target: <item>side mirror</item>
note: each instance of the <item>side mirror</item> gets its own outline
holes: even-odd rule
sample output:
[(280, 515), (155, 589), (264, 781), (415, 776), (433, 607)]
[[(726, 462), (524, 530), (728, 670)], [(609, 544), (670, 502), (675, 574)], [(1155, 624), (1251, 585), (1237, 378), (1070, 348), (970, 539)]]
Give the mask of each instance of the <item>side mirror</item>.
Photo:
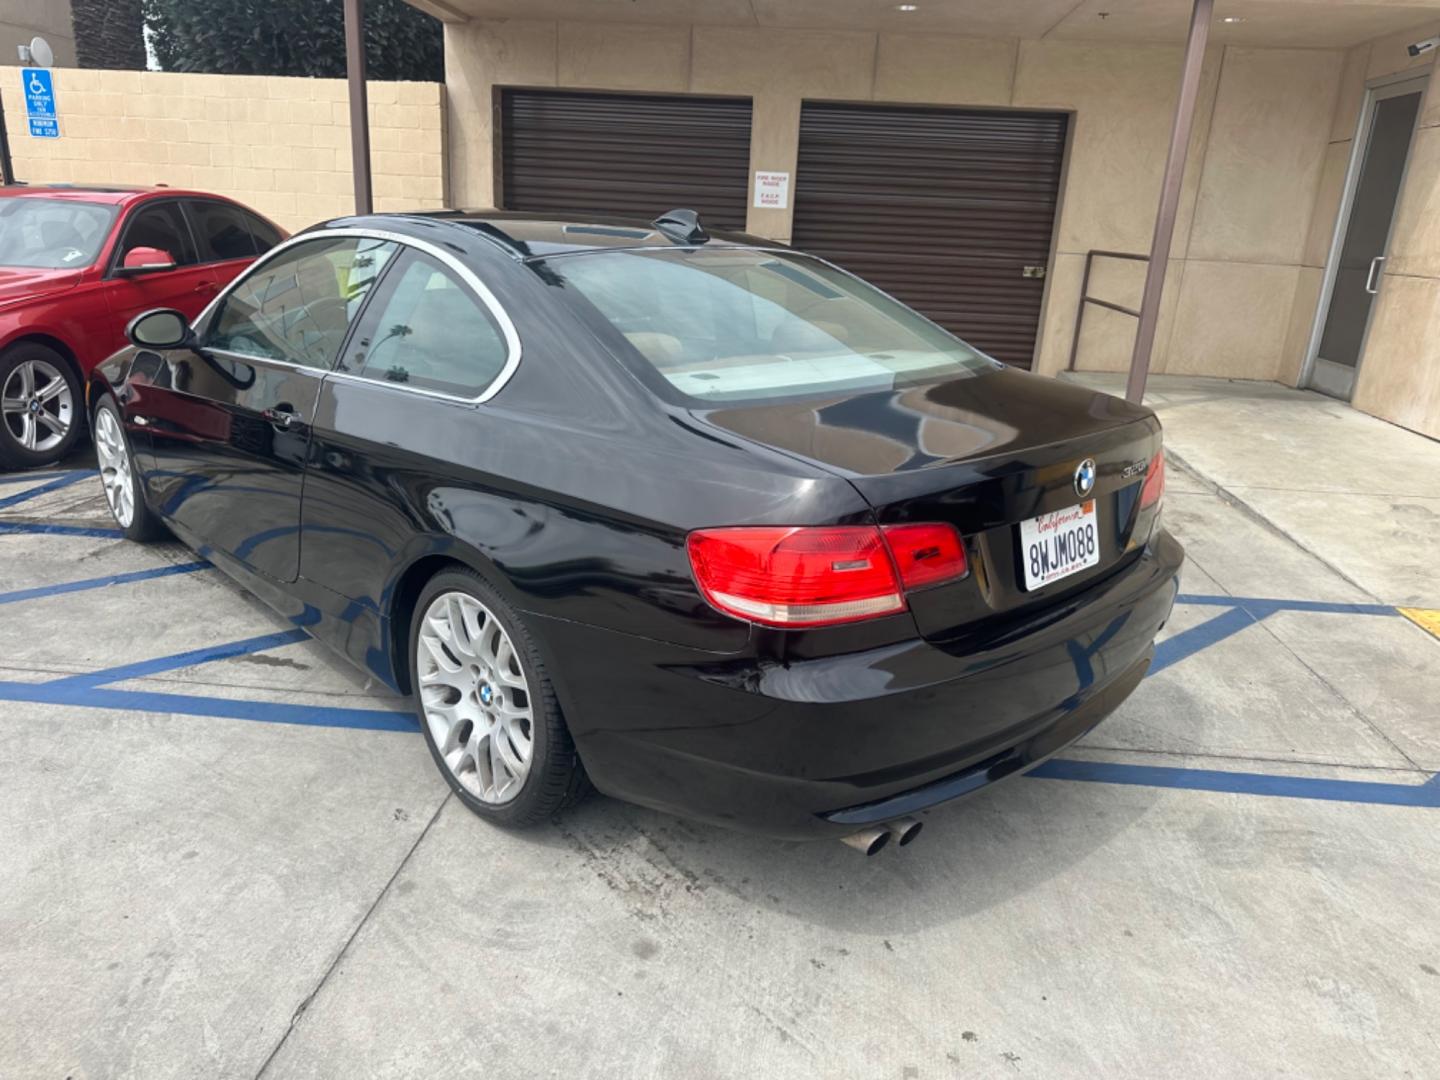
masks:
[(126, 331), (128, 339), (137, 346), (155, 349), (170, 349), (185, 346), (193, 340), (193, 333), (183, 313), (172, 309), (157, 309), (139, 315), (128, 324)]
[(119, 273), (128, 276), (172, 270), (177, 265), (172, 253), (157, 248), (138, 246), (128, 250), (125, 254)]

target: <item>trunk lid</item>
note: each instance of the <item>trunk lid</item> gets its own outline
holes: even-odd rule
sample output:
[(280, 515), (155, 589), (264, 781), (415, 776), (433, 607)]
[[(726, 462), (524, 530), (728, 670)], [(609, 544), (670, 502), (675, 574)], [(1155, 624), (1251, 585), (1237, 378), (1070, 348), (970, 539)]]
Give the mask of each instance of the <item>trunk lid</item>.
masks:
[[(1008, 625), (1031, 624), (1038, 614), (1063, 602), (1127, 565), (1147, 539), (1152, 522), (1138, 513), (1139, 494), (1149, 460), (1160, 448), (1160, 424), (1148, 410), (1083, 387), (1006, 369), (887, 391), (719, 408), (702, 413), (703, 421), (826, 467), (846, 476), (868, 502), (880, 524), (941, 521), (954, 525), (964, 537), (971, 573), (962, 580), (909, 594), (909, 603), (921, 633), (934, 641), (957, 641), (982, 632), (991, 640)], [(1047, 584), (1027, 589), (1022, 564), (1021, 522), (1082, 504), (1094, 500), (1098, 562)], [(1093, 490), (1083, 499), (1075, 488), (1076, 468), (1086, 459), (1094, 459), (1098, 470)]]

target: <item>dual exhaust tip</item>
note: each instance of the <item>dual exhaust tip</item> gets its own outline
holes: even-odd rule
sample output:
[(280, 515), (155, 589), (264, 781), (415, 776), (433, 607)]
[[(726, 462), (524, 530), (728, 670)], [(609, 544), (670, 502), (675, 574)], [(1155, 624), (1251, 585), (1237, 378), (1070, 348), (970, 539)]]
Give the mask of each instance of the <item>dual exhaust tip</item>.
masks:
[(842, 838), (842, 842), (868, 856), (873, 856), (883, 849), (893, 840), (901, 847), (908, 845), (918, 836), (923, 826), (922, 822), (912, 818), (902, 818), (885, 824), (868, 828)]

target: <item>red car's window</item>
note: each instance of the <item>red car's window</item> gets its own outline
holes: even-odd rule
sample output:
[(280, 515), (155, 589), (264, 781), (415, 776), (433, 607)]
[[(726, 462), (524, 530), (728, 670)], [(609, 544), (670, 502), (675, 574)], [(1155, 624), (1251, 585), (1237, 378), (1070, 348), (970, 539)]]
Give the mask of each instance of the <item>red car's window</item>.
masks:
[(92, 264), (98, 256), (116, 215), (116, 208), (112, 205), (65, 199), (18, 197), (0, 201), (0, 266), (57, 269), (78, 269)]

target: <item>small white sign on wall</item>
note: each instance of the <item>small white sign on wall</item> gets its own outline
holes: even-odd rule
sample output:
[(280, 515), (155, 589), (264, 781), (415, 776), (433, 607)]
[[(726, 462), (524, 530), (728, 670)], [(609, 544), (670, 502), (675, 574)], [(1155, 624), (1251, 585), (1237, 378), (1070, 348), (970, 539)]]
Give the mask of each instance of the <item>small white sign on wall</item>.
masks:
[(754, 208), (777, 209), (787, 209), (790, 183), (790, 172), (774, 172), (756, 171), (754, 175), (754, 199), (753, 204)]

